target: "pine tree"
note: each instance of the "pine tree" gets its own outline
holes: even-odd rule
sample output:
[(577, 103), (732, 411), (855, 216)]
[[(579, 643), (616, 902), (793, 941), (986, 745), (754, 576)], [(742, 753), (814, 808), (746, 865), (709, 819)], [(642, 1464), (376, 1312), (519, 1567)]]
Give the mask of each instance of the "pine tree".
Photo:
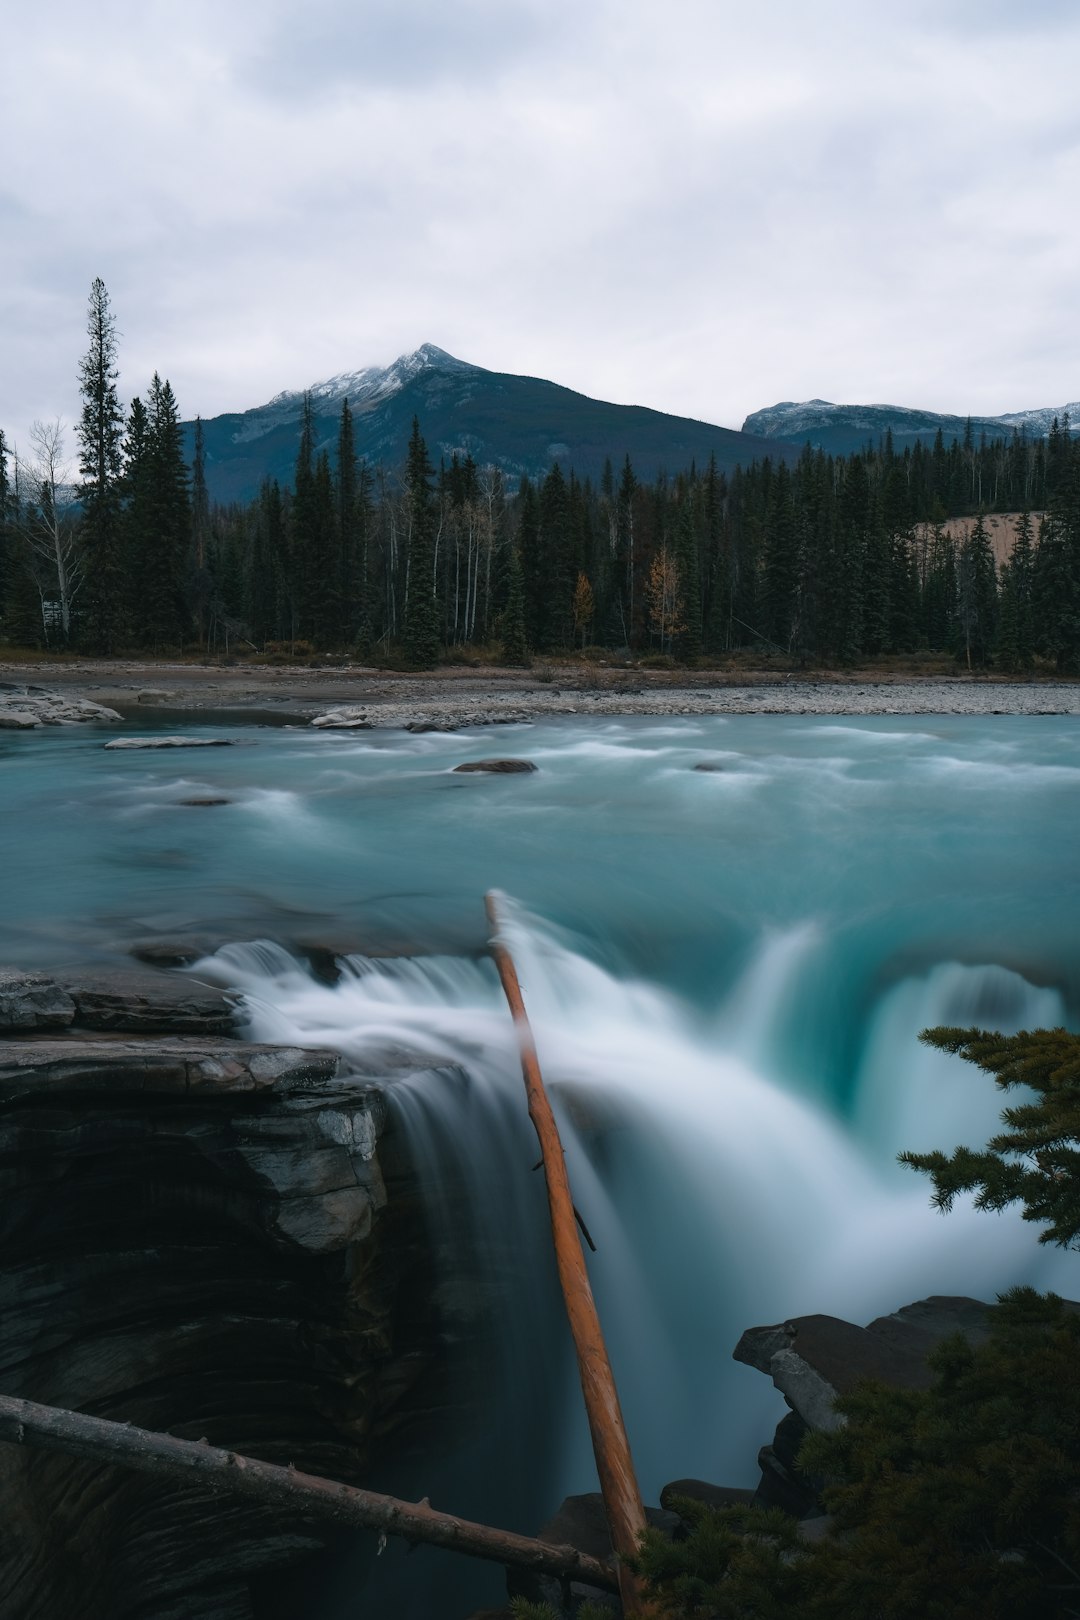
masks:
[(157, 651), (181, 646), (190, 624), (184, 587), (190, 574), (192, 528), (188, 469), (185, 461), (178, 406), (169, 382), (155, 373), (151, 383), (146, 422), (145, 459), (145, 494), (148, 524), (142, 534), (141, 619), (144, 640)]
[(404, 625), (404, 644), (407, 661), (415, 668), (430, 668), (437, 662), (440, 651), (438, 603), (435, 592), (435, 515), (431, 482), (433, 471), (417, 420), (414, 416), (407, 458), (405, 484), (408, 531), (408, 581)]
[(80, 387), (83, 403), (78, 432), (81, 448), (80, 465), (83, 510), (82, 539), (86, 563), (86, 581), (82, 605), (82, 639), (93, 652), (113, 653), (121, 643), (126, 628), (124, 622), (125, 583), (122, 552), (120, 490), (123, 419), (117, 396), (117, 348), (115, 322), (104, 283), (97, 277), (92, 284), (88, 318), (89, 348), (80, 368)]
[(201, 416), (196, 416), (191, 473), (192, 575), (189, 590), (196, 635), (201, 644), (204, 638), (210, 602), (213, 592), (213, 581), (208, 566), (208, 543), (210, 527), (209, 502), (205, 474), (205, 443)]
[(516, 547), (509, 547), (508, 552), (506, 602), (501, 618), (502, 661), (513, 666), (524, 665), (529, 661), (526, 636), (524, 579), (519, 554)]
[(997, 628), (997, 596), (996, 571), (992, 548), (982, 512), (961, 544), (958, 565), (958, 625), (962, 639), (961, 648), (968, 670), (990, 664)]
[(343, 399), (339, 424), (335, 473), (337, 567), (337, 640), (343, 649), (352, 646), (357, 639), (364, 610), (360, 563), (362, 532), (367, 517), (360, 496), (360, 478), (355, 446), (352, 416), (347, 399)]

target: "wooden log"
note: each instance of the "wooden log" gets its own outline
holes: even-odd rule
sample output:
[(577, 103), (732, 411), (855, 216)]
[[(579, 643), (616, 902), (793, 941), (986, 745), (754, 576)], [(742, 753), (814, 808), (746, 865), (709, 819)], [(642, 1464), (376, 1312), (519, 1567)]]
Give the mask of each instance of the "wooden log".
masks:
[(559, 1132), (543, 1082), (534, 1041), (513, 959), (501, 939), (497, 897), (489, 892), (484, 901), (493, 933), (491, 949), (516, 1028), (529, 1111), (541, 1148), (558, 1273), (577, 1356), (579, 1372), (599, 1478), (614, 1549), (619, 1556), (620, 1595), (627, 1615), (641, 1612), (639, 1585), (625, 1561), (637, 1554), (646, 1520), (614, 1379), (588, 1275)]
[(615, 1569), (573, 1547), (553, 1545), (434, 1510), (425, 1501), (411, 1503), (210, 1446), (56, 1407), (0, 1396), (0, 1440), (40, 1447), (159, 1475), (200, 1479), (209, 1489), (241, 1493), (290, 1512), (352, 1528), (371, 1529), (487, 1560), (613, 1591), (618, 1589)]

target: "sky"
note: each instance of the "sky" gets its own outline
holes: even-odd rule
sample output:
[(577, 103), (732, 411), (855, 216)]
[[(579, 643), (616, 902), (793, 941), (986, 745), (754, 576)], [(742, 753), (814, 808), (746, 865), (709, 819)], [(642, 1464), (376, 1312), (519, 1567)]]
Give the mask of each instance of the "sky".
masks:
[(546, 377), (592, 395), (739, 427), (748, 412), (781, 400), (884, 401), (968, 414), (1060, 404), (1080, 396), (1080, 0), (910, 0), (888, 7), (857, 0), (516, 0), (139, 0), (57, 0), (38, 8), (0, 0), (4, 39), (0, 116), (0, 428), (22, 443), (32, 420), (75, 419), (90, 281), (104, 278), (120, 332), (121, 396), (143, 392), (154, 370), (171, 379), (185, 417), (237, 409), (432, 342), (479, 366)]

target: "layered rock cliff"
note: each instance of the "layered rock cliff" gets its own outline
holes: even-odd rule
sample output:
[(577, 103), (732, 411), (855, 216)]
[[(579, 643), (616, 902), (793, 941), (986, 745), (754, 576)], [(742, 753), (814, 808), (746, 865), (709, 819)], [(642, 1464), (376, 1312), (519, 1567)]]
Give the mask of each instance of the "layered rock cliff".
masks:
[[(384, 1238), (385, 1196), (379, 1155), (387, 1114), (377, 1085), (346, 1073), (334, 1053), (253, 1045), (220, 1033), (162, 1033), (162, 1027), (217, 1028), (231, 1013), (220, 993), (158, 975), (24, 985), (0, 977), (0, 1158), (0, 1387), (7, 1393), (213, 1443), (357, 1483), (424, 1359), (394, 1329), (407, 1241), (391, 1261)], [(0, 1449), (0, 1613), (8, 1620), (135, 1620), (251, 1620), (250, 1581), (322, 1544), (323, 1532), (237, 1500), (48, 1453)]]

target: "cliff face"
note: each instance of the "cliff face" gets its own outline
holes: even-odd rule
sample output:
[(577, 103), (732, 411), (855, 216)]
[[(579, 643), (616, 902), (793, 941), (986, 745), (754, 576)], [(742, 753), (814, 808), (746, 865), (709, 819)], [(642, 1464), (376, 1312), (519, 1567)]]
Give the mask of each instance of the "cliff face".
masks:
[[(335, 1054), (256, 1046), (217, 1035), (147, 1036), (12, 1029), (0, 1039), (0, 1387), (7, 1393), (218, 1444), (338, 1479), (360, 1481), (374, 1440), (417, 1371), (418, 1359), (394, 1344), (394, 1299), (403, 1279), (386, 1254), (383, 1184), (378, 1155), (386, 1108), (372, 1082), (342, 1075)], [(322, 1544), (320, 1532), (232, 1498), (45, 1453), (0, 1449), (0, 1612), (7, 1620), (248, 1619), (249, 1579)]]

